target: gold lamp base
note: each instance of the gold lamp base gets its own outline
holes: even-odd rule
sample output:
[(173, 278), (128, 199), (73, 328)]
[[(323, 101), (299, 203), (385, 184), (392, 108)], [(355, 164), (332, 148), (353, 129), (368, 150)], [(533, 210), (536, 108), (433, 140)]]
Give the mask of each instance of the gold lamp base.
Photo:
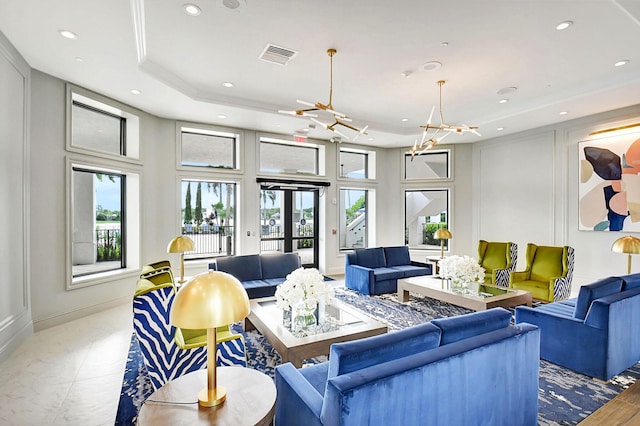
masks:
[(199, 405), (205, 407), (212, 407), (221, 404), (225, 401), (226, 397), (226, 388), (222, 386), (218, 386), (212, 390), (211, 398), (210, 396), (208, 388), (202, 389), (198, 394)]

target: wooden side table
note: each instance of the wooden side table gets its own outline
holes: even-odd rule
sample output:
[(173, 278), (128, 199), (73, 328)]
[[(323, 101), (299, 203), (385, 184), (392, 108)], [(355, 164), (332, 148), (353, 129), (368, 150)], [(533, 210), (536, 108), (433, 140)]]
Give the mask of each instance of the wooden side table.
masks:
[(217, 384), (226, 387), (227, 393), (225, 402), (219, 406), (208, 408), (200, 407), (198, 403), (198, 392), (206, 386), (207, 378), (205, 369), (189, 373), (165, 384), (148, 398), (142, 406), (138, 418), (138, 425), (230, 425), (237, 426), (271, 425), (275, 413), (276, 389), (273, 379), (257, 370), (241, 367), (217, 367)]
[(434, 266), (434, 270), (433, 274), (438, 276), (440, 270), (439, 263), (443, 258), (439, 256), (426, 256), (426, 261), (433, 264)]

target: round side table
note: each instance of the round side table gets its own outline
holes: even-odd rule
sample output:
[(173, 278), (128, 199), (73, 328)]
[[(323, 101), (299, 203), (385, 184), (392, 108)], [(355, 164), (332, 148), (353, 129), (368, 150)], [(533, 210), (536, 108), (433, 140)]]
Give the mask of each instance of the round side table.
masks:
[(216, 371), (218, 384), (224, 386), (227, 392), (226, 399), (221, 405), (209, 408), (200, 407), (197, 401), (199, 391), (207, 386), (206, 368), (189, 373), (167, 383), (153, 393), (142, 406), (138, 418), (138, 425), (232, 425), (236, 426), (247, 425), (271, 425), (275, 412), (276, 388), (272, 379), (266, 375), (253, 369), (241, 367), (218, 367)]

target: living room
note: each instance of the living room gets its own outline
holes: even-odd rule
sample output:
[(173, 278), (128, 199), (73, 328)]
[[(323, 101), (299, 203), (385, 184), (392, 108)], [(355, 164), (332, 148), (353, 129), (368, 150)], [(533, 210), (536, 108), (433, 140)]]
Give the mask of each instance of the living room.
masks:
[[(201, 101), (203, 113), (197, 117), (163, 113), (162, 107), (150, 112), (136, 106), (136, 95), (126, 94), (138, 81), (127, 81), (122, 95), (107, 83), (84, 84), (55, 71), (57, 61), (73, 61), (85, 67), (95, 60), (108, 68), (110, 51), (122, 43), (131, 59), (131, 73), (139, 73), (133, 34), (118, 33), (123, 39), (101, 41), (109, 47), (98, 58), (75, 61), (75, 53), (56, 32), (68, 24), (61, 20), (45, 27), (25, 25), (27, 12), (39, 11), (42, 2), (13, 2), (0, 5), (2, 81), (3, 177), (8, 189), (2, 191), (4, 205), (13, 207), (5, 212), (2, 267), (8, 279), (0, 291), (2, 329), (0, 333), (0, 359), (7, 357), (32, 333), (130, 302), (141, 265), (169, 256), (176, 269), (178, 256), (166, 254), (167, 243), (181, 231), (181, 180), (187, 178), (223, 180), (230, 178), (240, 186), (235, 254), (260, 253), (260, 188), (255, 179), (275, 176), (259, 172), (260, 137), (293, 139), (293, 132), (256, 130), (257, 126), (235, 127), (216, 117), (216, 109)], [(303, 179), (330, 183), (321, 199), (318, 268), (326, 275), (344, 274), (345, 255), (333, 230), (338, 229), (339, 211), (333, 201), (339, 199), (339, 189), (356, 187), (370, 190), (368, 246), (404, 245), (405, 225), (405, 190), (449, 189), (451, 238), (447, 254), (476, 255), (478, 240), (514, 241), (523, 249), (529, 241), (545, 245), (569, 245), (577, 249), (572, 291), (599, 278), (625, 273), (627, 258), (610, 250), (613, 242), (625, 233), (583, 231), (579, 225), (579, 142), (591, 139), (592, 132), (639, 123), (640, 107), (636, 100), (615, 102), (615, 95), (639, 93), (637, 67), (640, 61), (629, 40), (637, 40), (638, 23), (617, 9), (623, 4), (628, 7), (630, 2), (612, 2), (604, 6), (610, 30), (599, 34), (621, 34), (629, 50), (624, 57), (610, 58), (605, 49), (589, 49), (581, 61), (631, 59), (630, 63), (618, 69), (607, 62), (607, 73), (626, 72), (627, 82), (580, 89), (590, 96), (578, 99), (566, 116), (558, 116), (565, 106), (547, 93), (534, 109), (548, 118), (531, 118), (531, 126), (503, 135), (488, 126), (479, 128), (482, 138), (469, 133), (454, 143), (453, 136), (438, 147), (451, 151), (451, 177), (443, 180), (406, 180), (403, 176), (405, 154), (421, 131), (432, 105), (438, 105), (437, 79), (447, 78), (445, 61), (441, 74), (414, 75), (429, 94), (416, 109), (412, 133), (399, 132), (398, 137), (407, 143), (392, 147), (346, 142), (339, 144), (310, 136), (307, 141), (324, 147), (324, 175)], [(101, 166), (136, 174), (139, 178), (137, 227), (127, 231), (140, 237), (128, 253), (128, 268), (114, 275), (74, 286), (69, 255), (69, 167), (72, 162), (96, 164), (94, 157), (67, 147), (67, 104), (71, 86), (100, 100), (118, 99), (113, 105), (139, 116), (140, 153), (138, 162), (97, 161)], [(202, 124), (205, 128), (242, 134), (240, 171), (195, 171), (178, 165), (178, 128), (183, 124)], [(317, 83), (317, 90), (290, 95), (282, 108), (294, 107), (296, 98), (326, 101), (329, 65), (325, 50), (331, 46), (339, 50), (334, 59), (334, 82), (347, 85), (344, 68), (356, 66), (338, 41), (328, 37), (321, 51), (314, 53), (318, 72), (303, 78)], [(375, 151), (376, 178), (366, 181), (341, 178), (338, 161), (340, 146)], [(131, 4), (122, 1), (117, 6), (93, 5), (79, 9), (87, 16), (102, 15), (105, 23), (120, 19), (133, 28)], [(18, 29), (48, 34), (36, 39), (44, 46), (49, 37), (59, 49), (40, 48), (52, 57), (42, 58), (20, 49), (26, 38)], [(453, 116), (463, 103), (452, 103), (453, 96), (470, 78), (450, 81), (443, 88), (443, 117)], [(186, 276), (205, 271), (207, 261), (187, 261)], [(56, 16), (70, 13), (71, 7), (45, 6), (64, 10), (40, 10), (37, 14)], [(421, 260), (440, 251), (412, 250), (412, 259)], [(349, 86), (335, 86), (336, 108), (347, 102), (337, 96)], [(566, 73), (558, 66), (545, 69), (550, 75)], [(596, 113), (581, 113), (581, 109), (591, 105), (598, 104)], [(584, 24), (568, 16), (582, 26), (598, 27), (599, 21)], [(81, 42), (91, 44), (77, 28)], [(517, 270), (524, 268), (522, 250)], [(458, 118), (474, 124), (474, 116)], [(500, 105), (495, 101), (495, 115), (500, 115)], [(419, 56), (415, 68), (427, 59)], [(375, 48), (369, 47), (367, 53), (376, 54)], [(501, 87), (490, 88), (493, 95)], [(166, 85), (162, 91), (175, 91)], [(634, 262), (632, 272), (640, 271)], [(301, 178), (285, 174), (286, 179)]]

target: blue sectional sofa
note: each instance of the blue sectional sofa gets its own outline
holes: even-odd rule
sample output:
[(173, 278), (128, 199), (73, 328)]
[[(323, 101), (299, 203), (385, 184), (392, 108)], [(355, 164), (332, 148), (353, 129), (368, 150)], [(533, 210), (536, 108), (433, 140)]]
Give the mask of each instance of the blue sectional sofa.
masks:
[(511, 313), (501, 307), (450, 318), (439, 319), (402, 330), (364, 339), (331, 345), (329, 361), (300, 369), (288, 362), (275, 368), (277, 394), (275, 422), (278, 426), (301, 425), (493, 425), (535, 425), (537, 421), (538, 402), (539, 332), (537, 327), (527, 324), (510, 326)]
[(372, 295), (397, 292), (397, 279), (432, 274), (432, 264), (411, 261), (408, 246), (395, 246), (393, 247), (381, 247), (356, 250), (346, 255), (345, 278), (345, 286), (363, 294)]
[(524, 322), (537, 325), (541, 330), (541, 358), (583, 374), (606, 381), (638, 362), (640, 358), (640, 273), (618, 277), (609, 277), (581, 287), (577, 298), (547, 304), (536, 308), (520, 307), (516, 309), (516, 323)]
[(216, 258), (213, 262), (209, 264), (209, 269), (226, 272), (234, 276), (240, 281), (247, 292), (250, 299), (274, 296), (275, 292), (277, 286), (285, 281), (287, 275), (297, 269), (301, 267), (301, 259), (297, 253), (271, 253), (273, 254), (232, 256)]

